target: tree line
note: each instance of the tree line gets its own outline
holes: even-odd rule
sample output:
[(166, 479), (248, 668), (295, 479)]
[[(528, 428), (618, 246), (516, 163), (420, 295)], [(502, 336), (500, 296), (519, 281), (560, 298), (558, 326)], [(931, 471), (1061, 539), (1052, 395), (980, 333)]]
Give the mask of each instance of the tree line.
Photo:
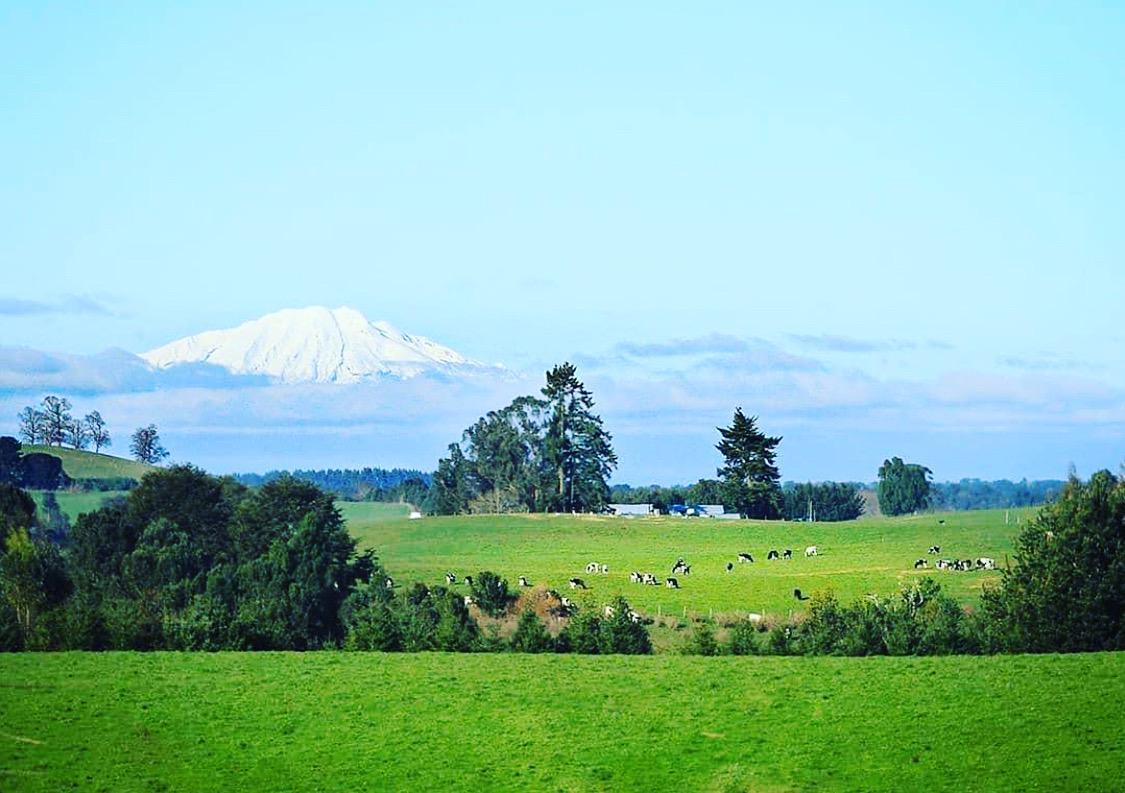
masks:
[[(106, 422), (97, 410), (91, 411), (81, 418), (72, 414), (73, 407), (68, 399), (54, 395), (46, 395), (38, 407), (26, 406), (18, 415), (19, 427), (18, 434), (21, 440), (28, 445), (67, 446), (77, 450), (84, 450), (93, 446), (95, 454), (112, 445), (112, 438), (109, 433)], [(162, 444), (157, 427), (153, 424), (136, 428), (130, 438), (130, 452), (137, 461), (155, 465), (170, 455)]]
[(250, 487), (259, 487), (269, 482), (288, 476), (314, 484), (342, 499), (355, 500), (405, 502), (421, 506), (427, 501), (433, 474), (411, 469), (387, 469), (366, 467), (361, 469), (332, 469), (316, 470), (270, 471), (264, 474), (235, 474), (234, 478), (239, 482)]

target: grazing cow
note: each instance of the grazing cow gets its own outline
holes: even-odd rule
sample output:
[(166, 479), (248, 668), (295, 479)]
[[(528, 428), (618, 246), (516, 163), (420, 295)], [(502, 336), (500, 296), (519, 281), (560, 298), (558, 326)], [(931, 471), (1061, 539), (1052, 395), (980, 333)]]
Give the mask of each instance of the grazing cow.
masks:
[(726, 564), (726, 570), (728, 573), (733, 571), (734, 567), (734, 563), (728, 562)]
[(818, 550), (817, 546), (813, 545), (809, 546), (805, 549), (805, 556), (809, 557), (818, 556)]
[(969, 559), (965, 559), (961, 561), (961, 569), (967, 571), (974, 569), (974, 564), (973, 560)]
[(658, 585), (659, 583), (658, 579), (654, 575), (650, 573), (644, 573), (642, 577), (642, 583), (649, 585)]
[(521, 575), (518, 579), (518, 583), (520, 587), (529, 587), (530, 583), (526, 577)]
[(779, 559), (779, 554), (777, 550), (771, 549), (767, 555), (767, 560), (774, 560)]
[(944, 525), (946, 521), (944, 520), (946, 519), (939, 519), (938, 523), (940, 524), (938, 525)]
[(928, 550), (927, 554), (936, 554), (940, 553), (940, 546), (936, 545), (932, 545)]
[(586, 565), (585, 572), (588, 573), (597, 573), (599, 569), (599, 564), (596, 562), (591, 562)]
[(683, 571), (686, 565), (684, 559), (681, 557), (676, 561), (671, 570), (671, 574), (677, 574)]
[(666, 587), (674, 589), (679, 589), (679, 585), (677, 579), (672, 577), (668, 577), (665, 583)]
[(473, 579), (470, 575), (466, 575), (464, 578), (464, 584), (471, 587), (473, 584)]
[(613, 618), (616, 614), (614, 607), (610, 605), (606, 605), (603, 610), (604, 617), (609, 618)]
[(599, 566), (599, 572), (602, 574), (608, 574), (609, 570), (609, 569), (608, 565), (603, 564)]
[(641, 583), (642, 577), (639, 572), (634, 571), (630, 573), (629, 578), (630, 582), (635, 583)]
[(574, 606), (573, 602), (569, 598), (565, 596), (560, 596), (559, 600), (562, 606), (567, 609), (573, 608)]
[(630, 610), (628, 613), (628, 617), (631, 623), (637, 624), (641, 623), (642, 619), (640, 615), (635, 611)]
[(793, 553), (791, 549), (785, 549), (781, 557), (786, 560), (792, 560), (792, 553)]
[(683, 575), (689, 575), (691, 572), (691, 565), (686, 564), (682, 567), (681, 571)]
[(950, 569), (953, 567), (953, 563), (949, 560), (945, 559), (939, 559), (936, 563), (937, 569)]
[(751, 563), (754, 561), (752, 555), (748, 553), (743, 552), (738, 554), (737, 558), (739, 563), (743, 563), (747, 562)]
[(584, 581), (579, 578), (571, 578), (568, 582), (571, 589), (576, 589), (580, 588), (584, 590), (588, 588)]
[(990, 570), (995, 569), (995, 560), (987, 557), (983, 557), (976, 560), (976, 566), (980, 569), (986, 569)]
[(385, 588), (390, 589), (394, 588), (395, 584), (392, 578), (389, 576), (385, 578), (384, 583)]
[(807, 600), (808, 596), (803, 595), (799, 588), (795, 588), (793, 592), (795, 598), (799, 601)]
[(919, 558), (921, 559), (916, 560), (914, 564), (914, 569), (924, 568), (928, 566), (927, 560), (923, 558)]
[(465, 595), (463, 600), (466, 607), (472, 606), (475, 602), (471, 595)]
[(452, 572), (448, 572), (445, 576), (445, 580), (447, 584), (452, 585), (456, 584), (456, 576)]

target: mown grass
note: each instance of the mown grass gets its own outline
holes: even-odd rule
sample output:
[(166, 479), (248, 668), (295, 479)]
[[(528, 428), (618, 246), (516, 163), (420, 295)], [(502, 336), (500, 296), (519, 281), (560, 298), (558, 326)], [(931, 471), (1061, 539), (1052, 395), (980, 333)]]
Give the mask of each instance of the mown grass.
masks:
[(323, 652), (302, 654), (35, 654), (0, 656), (0, 787), (6, 791), (111, 790), (716, 790), (1107, 790), (1119, 788), (1125, 769), (1119, 702), (1125, 693), (1125, 654), (923, 658), (757, 658), (404, 655)]
[[(953, 558), (993, 557), (1002, 565), (1020, 528), (1016, 520), (1026, 520), (1031, 512), (1011, 513), (1008, 525), (1003, 510), (871, 519), (842, 523), (802, 523), (670, 518), (634, 519), (541, 515), (426, 518), (418, 521), (390, 520), (382, 513), (367, 514), (368, 504), (354, 504), (345, 512), (350, 530), (364, 546), (373, 548), (397, 580), (441, 583), (447, 570), (461, 576), (491, 569), (515, 583), (519, 575), (563, 591), (573, 575), (585, 579), (591, 590), (575, 595), (581, 603), (600, 605), (623, 593), (633, 606), (651, 615), (683, 616), (754, 612), (783, 616), (808, 606), (793, 597), (795, 587), (807, 593), (830, 588), (846, 601), (874, 592), (889, 594), (924, 573), (936, 577), (949, 594), (968, 604), (977, 602), (982, 587), (998, 578), (998, 572), (914, 571), (913, 564), (933, 543), (942, 546), (942, 556)], [(630, 570), (649, 571), (664, 579), (680, 555), (693, 565), (691, 575), (678, 576), (681, 590), (632, 584), (627, 580)], [(770, 548), (795, 550), (792, 561), (765, 561)], [(590, 560), (609, 565), (609, 575), (585, 574), (584, 567)], [(741, 550), (752, 553), (756, 562), (725, 569)], [(820, 555), (806, 560), (803, 549), (817, 544)]]
[(46, 453), (61, 459), (64, 472), (73, 479), (99, 479), (123, 477), (139, 480), (147, 473), (157, 468), (144, 463), (107, 454), (52, 446), (32, 445), (23, 445), (22, 453)]

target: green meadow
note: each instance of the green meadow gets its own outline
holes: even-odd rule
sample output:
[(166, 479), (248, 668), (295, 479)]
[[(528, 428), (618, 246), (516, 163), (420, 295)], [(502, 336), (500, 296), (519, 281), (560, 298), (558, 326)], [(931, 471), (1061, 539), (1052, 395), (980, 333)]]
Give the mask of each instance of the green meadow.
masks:
[(54, 446), (30, 445), (23, 445), (22, 454), (45, 453), (61, 459), (64, 472), (73, 479), (103, 479), (124, 477), (138, 480), (156, 467), (144, 463), (104, 453), (97, 453)]
[(344, 790), (476, 790), (577, 791), (643, 789), (724, 791), (909, 790), (1109, 790), (1119, 787), (1125, 771), (1119, 700), (1125, 695), (1125, 654), (915, 658), (635, 657), (318, 653), (175, 653), (31, 654), (0, 656), (0, 788), (7, 791)]
[[(85, 492), (53, 491), (60, 509), (69, 519), (72, 527), (80, 514), (97, 510), (109, 499), (128, 495), (128, 491), (105, 491)], [(42, 517), (45, 491), (29, 491), (40, 510)]]
[[(912, 564), (919, 558), (937, 559), (925, 553), (932, 544), (940, 545), (942, 558), (993, 557), (1000, 566), (1010, 555), (1020, 526), (1033, 512), (995, 510), (867, 519), (838, 523), (804, 523), (773, 521), (729, 521), (701, 518), (630, 518), (536, 515), (428, 517), (415, 521), (389, 518), (384, 505), (348, 504), (343, 506), (349, 529), (364, 547), (374, 548), (387, 570), (399, 582), (443, 583), (447, 570), (461, 577), (488, 569), (506, 577), (513, 586), (522, 574), (533, 584), (565, 590), (581, 604), (602, 605), (621, 593), (637, 609), (651, 616), (701, 616), (755, 612), (782, 616), (807, 607), (792, 596), (795, 588), (807, 593), (831, 589), (844, 601), (871, 593), (891, 594), (920, 575), (934, 576), (948, 593), (969, 605), (978, 600), (982, 587), (999, 579), (999, 572), (916, 571)], [(693, 566), (690, 576), (679, 575), (680, 590), (634, 584), (627, 579), (631, 571), (648, 571), (663, 579), (680, 556)], [(566, 582), (575, 575), (585, 580), (590, 590), (570, 594)], [(793, 559), (766, 561), (768, 550), (791, 548)], [(724, 569), (741, 551), (752, 553), (755, 561)], [(609, 565), (607, 575), (585, 573), (588, 561)], [(806, 559), (804, 548), (816, 544), (819, 555)]]

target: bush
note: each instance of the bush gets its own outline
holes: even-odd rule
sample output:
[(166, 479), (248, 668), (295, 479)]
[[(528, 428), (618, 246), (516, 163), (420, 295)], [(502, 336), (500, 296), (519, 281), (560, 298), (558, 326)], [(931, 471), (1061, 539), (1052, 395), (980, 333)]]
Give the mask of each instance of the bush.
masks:
[(1125, 649), (1125, 515), (1125, 481), (1105, 470), (1094, 474), (1087, 484), (1072, 478), (1056, 502), (1043, 508), (1037, 517), (1027, 525), (1017, 541), (1016, 566), (1004, 571), (1000, 587), (985, 593), (982, 602), (993, 638), (1005, 649), (1020, 652), (1062, 652), (1116, 650)]
[(741, 620), (732, 627), (729, 634), (727, 649), (733, 655), (753, 655), (760, 654), (762, 650), (760, 637), (763, 632), (759, 626), (749, 620)]
[(495, 573), (488, 571), (483, 571), (476, 576), (470, 589), (474, 601), (482, 612), (493, 618), (498, 618), (504, 615), (514, 598), (510, 591), (508, 582)]
[(709, 623), (698, 623), (690, 639), (683, 647), (683, 653), (690, 655), (713, 656), (720, 654), (720, 648), (715, 636), (714, 628)]
[(539, 653), (550, 652), (555, 649), (555, 644), (546, 627), (533, 610), (529, 608), (521, 614), (515, 631), (510, 640), (511, 651), (525, 653)]

